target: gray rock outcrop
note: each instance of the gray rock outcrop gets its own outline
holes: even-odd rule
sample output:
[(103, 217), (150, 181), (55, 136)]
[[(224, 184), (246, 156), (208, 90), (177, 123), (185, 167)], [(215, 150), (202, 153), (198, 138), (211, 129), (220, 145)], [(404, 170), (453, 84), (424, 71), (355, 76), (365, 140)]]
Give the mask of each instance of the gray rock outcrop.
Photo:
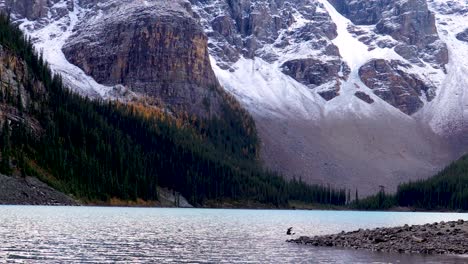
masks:
[(291, 60), (286, 62), (282, 65), (282, 69), (284, 73), (292, 77), (298, 81), (312, 88), (319, 86), (332, 81), (337, 80), (341, 73), (349, 74), (349, 68), (345, 63), (338, 59), (334, 60), (327, 61), (323, 61), (316, 59), (298, 59), (296, 60)]
[(359, 75), (364, 84), (373, 90), (375, 94), (393, 106), (399, 109), (403, 112), (410, 115), (419, 110), (424, 104), (420, 97), (424, 94), (425, 98), (430, 101), (434, 98), (435, 94), (434, 95), (435, 88), (427, 84), (415, 75), (406, 73), (403, 69), (410, 66), (406, 65), (399, 61), (389, 61), (381, 59), (374, 59), (362, 66), (359, 71)]
[(369, 95), (364, 92), (359, 91), (355, 93), (355, 96), (365, 102), (369, 104), (371, 104), (375, 102)]
[(54, 3), (60, 0), (51, 0), (53, 1), (47, 0), (5, 0), (5, 6), (9, 9), (19, 14), (23, 17), (25, 17), (31, 20), (35, 20), (43, 17), (47, 15), (48, 11), (48, 7), (49, 7)]
[(0, 175), (0, 204), (15, 205), (78, 205), (78, 203), (68, 196), (55, 190), (36, 178), (30, 177), (23, 178), (11, 177)]
[(468, 43), (468, 28), (466, 29), (465, 30), (461, 32), (456, 35), (456, 38), (461, 41), (466, 42)]

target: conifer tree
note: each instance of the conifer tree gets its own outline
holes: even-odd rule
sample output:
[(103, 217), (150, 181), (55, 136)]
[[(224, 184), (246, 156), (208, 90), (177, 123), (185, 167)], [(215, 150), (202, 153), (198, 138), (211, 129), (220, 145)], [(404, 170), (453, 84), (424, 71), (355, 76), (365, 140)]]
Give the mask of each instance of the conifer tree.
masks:
[(2, 159), (0, 163), (0, 173), (7, 174), (5, 175), (10, 175), (12, 172), (10, 161), (11, 150), (10, 147), (10, 134), (8, 120), (5, 120), (3, 125), (1, 139), (0, 146), (1, 144), (1, 149)]

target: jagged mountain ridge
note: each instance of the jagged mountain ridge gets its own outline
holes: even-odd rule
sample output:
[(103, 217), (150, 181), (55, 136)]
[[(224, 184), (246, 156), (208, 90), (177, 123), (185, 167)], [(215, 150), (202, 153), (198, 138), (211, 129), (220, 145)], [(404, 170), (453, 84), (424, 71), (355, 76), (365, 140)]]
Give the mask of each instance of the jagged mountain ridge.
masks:
[[(326, 0), (277, 1), (255, 0), (232, 1), (216, 0), (170, 1), (57, 1), (37, 2), (32, 7), (16, 3), (13, 14), (24, 30), (37, 39), (37, 47), (44, 49), (45, 57), (50, 60), (53, 68), (74, 77), (70, 82), (78, 90), (91, 92), (96, 91), (102, 96), (113, 97), (117, 94), (111, 85), (123, 85), (131, 89), (142, 76), (138, 73), (127, 82), (118, 71), (114, 76), (112, 70), (126, 54), (117, 58), (88, 63), (92, 53), (83, 50), (97, 43), (111, 43), (104, 37), (97, 40), (87, 37), (76, 46), (77, 40), (95, 25), (105, 25), (113, 22), (106, 18), (106, 6), (111, 7), (107, 17), (115, 15), (117, 11), (129, 11), (126, 15), (137, 20), (136, 25), (145, 27), (147, 23), (154, 24), (143, 16), (133, 16), (137, 10), (156, 10), (152, 15), (159, 18), (169, 11), (191, 17), (205, 32), (212, 67), (216, 76), (226, 90), (236, 96), (255, 118), (263, 144), (262, 158), (269, 167), (283, 172), (289, 176), (300, 176), (309, 182), (330, 183), (342, 186), (357, 187), (367, 194), (383, 184), (391, 189), (399, 182), (431, 175), (465, 150), (460, 138), (466, 130), (465, 109), (468, 101), (465, 96), (467, 64), (453, 53), (466, 52), (467, 43), (462, 41), (467, 19), (467, 3), (463, 1), (384, 0), (370, 1)], [(196, 81), (202, 74), (186, 77), (173, 76), (172, 80)], [(51, 52), (47, 52), (47, 46), (60, 42)], [(157, 74), (148, 78), (148, 83), (158, 81)], [(63, 47), (68, 60), (56, 50)], [(85, 53), (82, 57), (67, 47), (75, 47), (75, 51)], [(97, 68), (106, 73), (104, 77), (92, 68)], [(179, 29), (187, 24), (174, 22)], [(11, 1), (3, 1), (4, 6), (12, 6)], [(109, 65), (98, 65), (103, 61), (109, 61)], [(139, 61), (135, 65), (147, 65)], [(165, 8), (154, 9), (159, 5)], [(166, 57), (169, 61), (176, 58)]]

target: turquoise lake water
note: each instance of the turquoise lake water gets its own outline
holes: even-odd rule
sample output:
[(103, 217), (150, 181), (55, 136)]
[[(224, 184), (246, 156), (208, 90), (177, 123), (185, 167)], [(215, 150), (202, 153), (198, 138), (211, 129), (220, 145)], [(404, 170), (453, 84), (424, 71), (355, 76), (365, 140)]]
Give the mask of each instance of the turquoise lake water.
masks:
[(190, 209), (79, 207), (0, 206), (0, 262), (21, 263), (468, 263), (468, 257), (443, 256), (404, 255), (340, 249), (320, 248), (287, 243), (286, 228), (293, 227), (297, 235), (319, 235), (359, 229), (410, 224), (420, 224), (461, 219), (468, 220), (468, 214), (450, 213), (373, 212), (337, 211), (263, 210)]

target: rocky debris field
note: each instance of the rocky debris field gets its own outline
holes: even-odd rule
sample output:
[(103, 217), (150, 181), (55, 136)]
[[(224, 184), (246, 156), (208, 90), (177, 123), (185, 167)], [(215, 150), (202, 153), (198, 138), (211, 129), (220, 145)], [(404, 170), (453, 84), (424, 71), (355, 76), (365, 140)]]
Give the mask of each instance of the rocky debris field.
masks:
[(0, 174), (0, 205), (4, 204), (11, 205), (78, 205), (78, 203), (66, 195), (57, 191), (35, 178), (31, 177), (21, 178), (4, 176)]
[(415, 254), (468, 254), (468, 222), (463, 220), (444, 222), (421, 225), (417, 225), (388, 228), (379, 228), (371, 230), (367, 230), (360, 229), (356, 231), (346, 233), (343, 231), (339, 234), (309, 237), (303, 236), (297, 239), (288, 240), (288, 242), (324, 247), (338, 247), (369, 250), (383, 252), (393, 252)]

